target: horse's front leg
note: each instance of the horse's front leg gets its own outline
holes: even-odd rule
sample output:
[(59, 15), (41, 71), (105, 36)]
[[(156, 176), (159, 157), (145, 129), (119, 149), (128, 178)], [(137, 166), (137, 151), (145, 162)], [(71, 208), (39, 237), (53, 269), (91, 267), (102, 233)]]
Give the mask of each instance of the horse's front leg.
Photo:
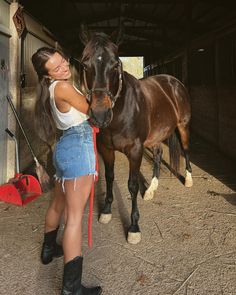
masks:
[(105, 224), (109, 223), (112, 217), (111, 208), (113, 200), (113, 191), (114, 171), (114, 167), (115, 155), (114, 150), (108, 149), (104, 147), (101, 149), (100, 147), (99, 151), (103, 159), (105, 168), (106, 188), (106, 193), (105, 204), (100, 215), (99, 222)]
[(131, 195), (132, 203), (131, 220), (131, 224), (128, 231), (128, 235), (127, 239), (128, 243), (132, 244), (136, 244), (140, 242), (141, 240), (141, 234), (138, 223), (139, 219), (139, 213), (137, 201), (137, 197), (139, 189), (139, 175), (143, 152), (143, 147), (141, 146), (139, 147), (135, 146), (130, 152), (128, 156), (129, 162), (129, 173), (128, 188)]

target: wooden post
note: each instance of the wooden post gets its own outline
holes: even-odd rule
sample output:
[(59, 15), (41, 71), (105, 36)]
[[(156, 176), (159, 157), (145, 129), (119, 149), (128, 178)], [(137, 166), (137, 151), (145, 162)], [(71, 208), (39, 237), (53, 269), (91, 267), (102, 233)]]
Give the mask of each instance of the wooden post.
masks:
[[(13, 17), (19, 6), (19, 5), (15, 0), (10, 6), (10, 22), (9, 20), (11, 36), (9, 47), (9, 68), (10, 70), (9, 75), (9, 93), (13, 100), (14, 105), (18, 105), (19, 101), (20, 90), (19, 85), (19, 77), (20, 55), (20, 41), (15, 25), (13, 21)], [(15, 173), (15, 144), (12, 140), (8, 140), (7, 147), (7, 170), (6, 174), (8, 179), (13, 177)], [(8, 128), (14, 133), (16, 133), (16, 124), (14, 116), (11, 110), (9, 105), (8, 107)]]

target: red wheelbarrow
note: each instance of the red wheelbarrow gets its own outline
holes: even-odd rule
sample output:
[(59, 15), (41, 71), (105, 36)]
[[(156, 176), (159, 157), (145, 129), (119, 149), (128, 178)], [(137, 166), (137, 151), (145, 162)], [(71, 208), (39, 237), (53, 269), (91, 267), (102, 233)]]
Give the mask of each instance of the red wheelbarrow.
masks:
[(32, 201), (41, 195), (42, 193), (41, 187), (38, 181), (34, 176), (30, 175), (26, 175), (19, 172), (19, 161), (18, 144), (15, 136), (9, 129), (5, 129), (9, 136), (15, 141), (16, 157), (16, 172), (14, 177), (10, 179), (6, 184), (0, 185), (0, 200), (17, 205), (22, 206)]

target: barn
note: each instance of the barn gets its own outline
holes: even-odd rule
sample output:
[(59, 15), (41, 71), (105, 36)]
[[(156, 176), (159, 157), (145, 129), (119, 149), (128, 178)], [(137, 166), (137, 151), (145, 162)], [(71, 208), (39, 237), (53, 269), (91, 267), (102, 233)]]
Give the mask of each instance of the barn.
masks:
[[(207, 248), (206, 258), (202, 256), (186, 270), (179, 261), (178, 268), (185, 273), (181, 278), (168, 272), (164, 260), (159, 264), (142, 257), (141, 264), (147, 264), (147, 275), (139, 269), (136, 279), (136, 285), (119, 283), (105, 285), (104, 294), (116, 295), (137, 294), (224, 294), (228, 295), (236, 293), (235, 277), (236, 273), (235, 238), (236, 228), (230, 223), (235, 223), (235, 204), (236, 120), (236, 3), (232, 0), (221, 1), (217, 0), (109, 0), (53, 0), (49, 1), (15, 0), (0, 0), (0, 127), (0, 185), (12, 178), (16, 170), (16, 159), (19, 155), (20, 170), (24, 173), (33, 174), (34, 160), (9, 104), (7, 97), (13, 102), (34, 152), (42, 164), (53, 174), (53, 168), (51, 158), (51, 150), (47, 144), (40, 140), (34, 127), (34, 109), (36, 98), (37, 77), (32, 67), (31, 56), (39, 47), (48, 46), (65, 52), (71, 59), (72, 80), (77, 83), (79, 76), (77, 60), (79, 60), (84, 47), (80, 38), (81, 28), (85, 27), (91, 32), (103, 32), (109, 35), (119, 33), (121, 37), (118, 54), (122, 57), (143, 57), (143, 77), (161, 74), (170, 74), (179, 79), (187, 88), (190, 96), (191, 112), (191, 124), (190, 129), (195, 142), (202, 142), (205, 148), (201, 151), (205, 159), (211, 156), (212, 149), (218, 154), (211, 164), (215, 167), (207, 172), (214, 173), (217, 164), (222, 162), (226, 172), (217, 172), (219, 184), (226, 187), (223, 194), (228, 202), (222, 213), (220, 208), (211, 210), (219, 210), (227, 219), (225, 236), (220, 238), (222, 246), (229, 235), (231, 239), (226, 246), (227, 257), (222, 258), (222, 266), (217, 259), (215, 277), (223, 283), (213, 286), (210, 278), (204, 285), (202, 291), (200, 286), (204, 276), (199, 276), (191, 285), (191, 279), (204, 261), (210, 261), (210, 253), (215, 253), (215, 260), (222, 256), (218, 254), (213, 240), (218, 228), (212, 224), (208, 233), (211, 250), (204, 246), (200, 248), (203, 252)], [(1, 294), (28, 294), (27, 286), (23, 286), (19, 281), (11, 285), (13, 289), (8, 293), (5, 285), (2, 290)], [(15, 143), (5, 131), (6, 127), (15, 135), (19, 146), (17, 153)], [(5, 250), (8, 244), (5, 240), (10, 234), (4, 233), (3, 253), (7, 262), (8, 256)], [(56, 286), (49, 278), (50, 287), (42, 294), (58, 294), (51, 291)], [(212, 199), (220, 194), (213, 189), (206, 190)], [(120, 273), (120, 266), (117, 262), (111, 271)], [(1, 203), (1, 211), (5, 214), (10, 209)], [(40, 294), (38, 285), (34, 284), (35, 290), (29, 294)], [(30, 207), (25, 207), (23, 215), (30, 215)], [(228, 269), (229, 281), (226, 274), (222, 269), (223, 265)], [(41, 214), (43, 206), (41, 200), (38, 207)], [(195, 194), (201, 194), (204, 184), (200, 183), (201, 189)], [(21, 218), (21, 212), (17, 209), (17, 220)], [(94, 269), (99, 265), (99, 259), (93, 264)], [(151, 248), (147, 245), (142, 249), (148, 252)], [(139, 250), (135, 248), (135, 256), (140, 256)], [(61, 267), (57, 264), (55, 268), (60, 272)], [(129, 257), (122, 247), (122, 254)], [(61, 279), (55, 275), (57, 284)], [(177, 254), (171, 251), (172, 259)], [(162, 178), (168, 182), (168, 175)], [(183, 239), (189, 239), (188, 232)], [(102, 247), (95, 256), (102, 253)], [(42, 222), (37, 214), (37, 222)], [(90, 283), (91, 274), (86, 279)], [(122, 172), (123, 165), (117, 169)], [(210, 265), (208, 270), (204, 273), (209, 275)], [(199, 174), (199, 179), (206, 177)], [(226, 175), (230, 178), (225, 183)], [(121, 185), (126, 185), (126, 178)], [(218, 206), (223, 206), (218, 200)], [(8, 217), (6, 222), (13, 219)], [(109, 292), (108, 285), (113, 291)], [(110, 273), (106, 273), (108, 280)], [(172, 263), (169, 257), (168, 264)], [(119, 284), (122, 291), (119, 293)], [(161, 208), (161, 202), (157, 205)], [(158, 269), (158, 273), (152, 269)], [(128, 252), (134, 251), (129, 248)], [(89, 256), (88, 261), (93, 258)]]

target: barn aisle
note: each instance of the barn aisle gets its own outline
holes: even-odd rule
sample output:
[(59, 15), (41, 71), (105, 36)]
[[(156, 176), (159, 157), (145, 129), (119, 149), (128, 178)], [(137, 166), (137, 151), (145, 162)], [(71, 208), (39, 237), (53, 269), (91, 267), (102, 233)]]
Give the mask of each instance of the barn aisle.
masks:
[[(103, 225), (97, 221), (99, 209), (103, 204), (105, 189), (103, 165), (100, 160), (100, 179), (96, 187), (96, 200), (94, 208), (93, 241), (93, 248), (89, 251), (87, 243), (87, 224), (84, 225), (84, 248), (85, 264), (83, 280), (85, 285), (96, 284), (101, 284), (105, 295), (139, 295), (143, 294), (168, 295), (207, 295), (232, 295), (236, 293), (236, 188), (235, 168), (229, 160), (223, 157), (210, 146), (195, 137), (192, 143), (192, 158), (194, 187), (186, 189), (178, 179), (171, 175), (164, 163), (162, 166), (159, 187), (152, 201), (144, 201), (140, 196), (138, 200), (140, 215), (140, 226), (142, 233), (142, 242), (137, 245), (129, 245), (126, 241), (126, 234), (130, 221), (130, 211), (131, 203), (127, 186), (128, 164), (124, 155), (117, 153), (116, 157), (114, 191), (113, 218), (109, 224)], [(1, 261), (0, 294), (13, 295), (55, 295), (60, 293), (63, 259), (56, 259), (50, 264), (46, 266), (42, 265), (39, 260), (43, 231), (44, 215), (50, 199), (50, 192), (24, 207), (18, 207), (0, 202), (1, 220), (0, 226), (1, 236), (0, 251)], [(149, 181), (152, 174), (151, 169), (151, 163), (149, 157), (145, 155), (142, 165), (142, 172)], [(164, 160), (168, 163), (167, 150), (165, 146), (164, 151)]]

